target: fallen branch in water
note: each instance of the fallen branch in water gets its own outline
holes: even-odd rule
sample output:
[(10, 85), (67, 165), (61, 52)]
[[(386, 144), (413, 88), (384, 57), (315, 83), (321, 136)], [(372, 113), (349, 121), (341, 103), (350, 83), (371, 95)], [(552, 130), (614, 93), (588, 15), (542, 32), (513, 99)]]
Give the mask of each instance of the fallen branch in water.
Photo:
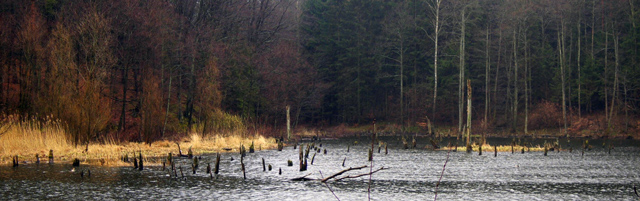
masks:
[(323, 181), (323, 183), (329, 180), (345, 173), (349, 171), (362, 169), (368, 167), (366, 164), (365, 166), (355, 167), (356, 168), (352, 167), (351, 167), (347, 169), (345, 169), (339, 172), (332, 175), (321, 180), (322, 183)]
[[(332, 175), (322, 179), (316, 179), (307, 177), (312, 174), (308, 174), (301, 177), (298, 177), (290, 179), (292, 181), (305, 181), (318, 180), (321, 182), (325, 183), (329, 180), (333, 179), (350, 171), (364, 169), (362, 168), (370, 167), (366, 165), (363, 166), (357, 167), (351, 167), (340, 171)], [(382, 167), (374, 171), (370, 171), (370, 172), (357, 175), (350, 175), (342, 177), (335, 179), (335, 181), (339, 181), (344, 179), (357, 178), (364, 176), (372, 175), (373, 174), (382, 170), (388, 169), (390, 169), (386, 167)]]
[(345, 179), (356, 178), (364, 176), (368, 176), (373, 174), (381, 170), (388, 169), (390, 168), (388, 168), (382, 167), (374, 171), (371, 171), (371, 172), (358, 175), (352, 175), (346, 176), (336, 179), (335, 180), (335, 181), (339, 181)]

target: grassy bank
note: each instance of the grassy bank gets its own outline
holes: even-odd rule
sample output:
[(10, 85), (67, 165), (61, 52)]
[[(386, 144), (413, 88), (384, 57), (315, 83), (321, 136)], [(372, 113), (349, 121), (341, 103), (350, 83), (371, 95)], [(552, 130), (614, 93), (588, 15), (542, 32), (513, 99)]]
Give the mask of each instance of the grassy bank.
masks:
[[(159, 164), (163, 161), (157, 159), (164, 157), (171, 152), (175, 155), (179, 152), (177, 142), (164, 140), (155, 142), (149, 145), (145, 143), (131, 142), (118, 143), (114, 142), (98, 143), (92, 143), (85, 145), (74, 146), (66, 137), (65, 131), (58, 124), (50, 123), (39, 126), (34, 126), (27, 122), (19, 122), (1, 125), (2, 131), (0, 138), (0, 165), (11, 164), (11, 157), (18, 155), (21, 162), (32, 163), (36, 161), (36, 153), (42, 162), (48, 161), (49, 150), (54, 150), (54, 161), (60, 163), (71, 163), (72, 159), (79, 158), (82, 164), (113, 166), (120, 166), (131, 165), (120, 160), (123, 155), (128, 155), (130, 159), (135, 154), (142, 153), (147, 165)], [(193, 133), (178, 141), (183, 154), (187, 154), (187, 150), (191, 147), (194, 155), (219, 152), (224, 152), (228, 148), (232, 152), (237, 152), (240, 145), (244, 144), (247, 149), (253, 143), (256, 150), (265, 149), (272, 149), (278, 146), (274, 139), (262, 137), (261, 135), (243, 137), (239, 132), (233, 133), (210, 134), (205, 137), (197, 133)]]

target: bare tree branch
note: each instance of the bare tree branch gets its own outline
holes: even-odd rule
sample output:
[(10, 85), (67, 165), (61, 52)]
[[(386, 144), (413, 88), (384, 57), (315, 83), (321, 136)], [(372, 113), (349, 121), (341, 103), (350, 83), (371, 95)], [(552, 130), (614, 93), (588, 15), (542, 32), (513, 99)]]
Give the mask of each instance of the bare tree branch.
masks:
[(362, 169), (368, 167), (366, 164), (365, 166), (355, 167), (356, 168), (352, 167), (351, 167), (347, 169), (345, 169), (328, 177), (321, 180), (322, 183), (323, 181), (323, 183), (327, 181), (340, 175), (344, 174), (344, 173), (349, 171)]
[(358, 175), (352, 175), (346, 176), (336, 179), (335, 180), (335, 181), (339, 181), (344, 179), (359, 178), (359, 177), (371, 175), (381, 170), (389, 169), (390, 168), (382, 167), (374, 171), (371, 171), (371, 172)]

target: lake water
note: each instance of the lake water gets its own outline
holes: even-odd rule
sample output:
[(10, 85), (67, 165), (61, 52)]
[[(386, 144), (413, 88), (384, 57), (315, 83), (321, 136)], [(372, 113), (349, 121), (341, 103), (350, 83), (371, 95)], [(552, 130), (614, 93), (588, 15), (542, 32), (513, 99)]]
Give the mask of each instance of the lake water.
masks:
[[(142, 172), (129, 167), (99, 167), (79, 166), (74, 173), (70, 164), (22, 164), (18, 167), (0, 166), (0, 200), (177, 200), (336, 200), (335, 195), (341, 200), (368, 200), (369, 176), (327, 182), (328, 186), (318, 181), (291, 181), (290, 179), (307, 175), (311, 178), (326, 177), (349, 167), (356, 167), (371, 164), (367, 159), (370, 138), (358, 137), (335, 140), (323, 140), (315, 144), (323, 150), (327, 148), (327, 154), (314, 152), (310, 153), (308, 171), (299, 172), (298, 159), (299, 150), (289, 146), (282, 151), (266, 150), (249, 153), (244, 160), (246, 167), (246, 181), (243, 177), (238, 153), (222, 153), (220, 174), (212, 179), (205, 171), (206, 164), (215, 162), (215, 156), (203, 155), (199, 170), (195, 175), (190, 171), (191, 160), (180, 158), (176, 163), (184, 170), (184, 177), (176, 177), (160, 167), (147, 167)], [(633, 185), (640, 186), (640, 142), (629, 140), (589, 140), (594, 148), (582, 155), (579, 149), (583, 140), (560, 140), (563, 147), (573, 147), (574, 151), (549, 152), (547, 157), (541, 152), (520, 153), (500, 152), (495, 158), (492, 150), (480, 156), (476, 153), (451, 152), (437, 194), (439, 200), (638, 200), (633, 190)], [(436, 185), (440, 177), (448, 152), (424, 149), (428, 142), (428, 138), (418, 138), (418, 149), (403, 149), (398, 137), (380, 137), (383, 141), (388, 142), (389, 153), (377, 153), (377, 143), (375, 147), (373, 169), (384, 167), (390, 168), (373, 174), (369, 197), (373, 200), (434, 200)], [(489, 144), (509, 144), (512, 139), (488, 139)], [(370, 168), (348, 172), (341, 176), (369, 173)], [(262, 158), (274, 168), (270, 171), (263, 171)], [(80, 177), (80, 170), (91, 169), (91, 176)], [(610, 155), (602, 143), (615, 145)], [(287, 160), (292, 160), (295, 166), (287, 167)], [(544, 140), (533, 140), (533, 144), (542, 144)], [(316, 154), (312, 165), (310, 159)]]

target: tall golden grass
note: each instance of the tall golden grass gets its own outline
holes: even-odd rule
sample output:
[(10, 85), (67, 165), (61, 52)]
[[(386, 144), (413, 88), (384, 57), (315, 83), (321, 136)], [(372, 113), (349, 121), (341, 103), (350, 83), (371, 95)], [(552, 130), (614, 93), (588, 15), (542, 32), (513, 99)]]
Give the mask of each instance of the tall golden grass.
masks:
[(8, 164), (12, 156), (18, 155), (21, 161), (35, 161), (35, 155), (38, 154), (44, 162), (50, 150), (54, 151), (55, 162), (69, 162), (76, 158), (80, 159), (84, 164), (116, 166), (130, 165), (119, 160), (122, 156), (126, 155), (130, 158), (141, 153), (148, 165), (160, 164), (162, 159), (169, 153), (178, 154), (178, 143), (184, 155), (190, 147), (195, 155), (208, 153), (223, 152), (227, 148), (237, 152), (242, 143), (247, 149), (253, 143), (256, 150), (263, 149), (274, 149), (277, 145), (274, 139), (264, 137), (258, 134), (251, 136), (243, 136), (238, 130), (226, 133), (212, 133), (203, 137), (198, 133), (192, 133), (176, 143), (166, 140), (154, 142), (150, 144), (135, 142), (118, 143), (114, 141), (109, 141), (105, 143), (91, 143), (87, 145), (75, 146), (64, 136), (68, 136), (59, 123), (50, 121), (35, 126), (34, 122), (13, 122), (0, 125), (5, 132), (0, 137), (0, 164)]

